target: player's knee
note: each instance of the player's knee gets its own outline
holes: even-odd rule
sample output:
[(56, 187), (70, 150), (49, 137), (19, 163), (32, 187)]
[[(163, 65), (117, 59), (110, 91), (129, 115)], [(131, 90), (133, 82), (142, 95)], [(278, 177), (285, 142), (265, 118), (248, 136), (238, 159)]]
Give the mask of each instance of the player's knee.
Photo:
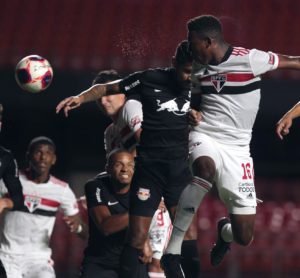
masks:
[(203, 156), (198, 158), (194, 161), (194, 162), (192, 167), (194, 175), (199, 177), (212, 183), (216, 172), (216, 168), (215, 163), (212, 158), (211, 158), (207, 156)]
[(251, 231), (248, 231), (244, 233), (239, 235), (234, 235), (234, 238), (235, 242), (239, 244), (239, 245), (246, 246), (250, 245), (253, 239), (253, 235)]

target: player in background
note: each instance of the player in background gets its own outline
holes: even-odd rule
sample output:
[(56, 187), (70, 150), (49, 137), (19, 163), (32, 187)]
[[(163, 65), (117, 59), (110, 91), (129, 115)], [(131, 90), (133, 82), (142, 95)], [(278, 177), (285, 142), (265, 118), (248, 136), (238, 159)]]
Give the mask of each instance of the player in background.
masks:
[[(19, 173), (17, 163), (13, 157), (10, 151), (0, 146), (0, 180), (4, 184), (8, 191), (8, 195), (0, 197), (0, 213), (5, 209), (12, 209), (14, 210), (21, 209), (24, 203), (22, 188), (19, 178)], [(4, 109), (2, 104), (0, 102), (0, 132), (1, 130), (3, 113)]]
[[(50, 174), (51, 167), (56, 163), (55, 145), (52, 140), (46, 137), (36, 137), (29, 143), (27, 155), (29, 166), (26, 170), (20, 172), (20, 179), (23, 189), (24, 199), (25, 199), (23, 208), (19, 211), (6, 211), (3, 216), (3, 220), (0, 225), (0, 258), (6, 271), (8, 278), (31, 278), (36, 277), (51, 278), (55, 277), (55, 273), (51, 256), (51, 250), (49, 243), (58, 209), (62, 209), (63, 213), (72, 222), (71, 231), (78, 233), (84, 232), (78, 212), (77, 204), (75, 196), (68, 184), (56, 178)], [(1, 195), (6, 194), (7, 191), (1, 182), (0, 187)]]
[[(19, 173), (17, 163), (10, 151), (0, 146), (0, 180), (2, 184), (6, 187), (8, 194), (2, 195), (0, 199), (0, 214), (6, 209), (18, 210), (22, 208), (24, 204), (24, 200), (23, 196), (22, 187), (19, 178)], [(6, 273), (1, 261), (0, 259), (0, 278), (6, 278)], [(0, 102), (0, 132), (2, 126), (3, 106)]]
[[(111, 118), (112, 122), (106, 129), (104, 135), (104, 143), (107, 156), (108, 156), (117, 150), (123, 149), (132, 152), (135, 156), (137, 143), (139, 142), (141, 130), (141, 123), (143, 119), (142, 108), (141, 102), (136, 99), (131, 99), (127, 100), (123, 94), (118, 94), (114, 95), (106, 96), (96, 101), (96, 102), (102, 112), (107, 116)], [(160, 259), (166, 246), (172, 227), (171, 220), (168, 212), (165, 207), (164, 202), (162, 201), (159, 209), (156, 210), (151, 223), (149, 231), (149, 242), (153, 253), (153, 257), (151, 261), (148, 265), (148, 273), (151, 278), (164, 277), (164, 273), (160, 266)], [(98, 73), (93, 82), (93, 85), (100, 84), (122, 79), (115, 70), (106, 70)]]
[(293, 122), (294, 119), (300, 116), (300, 102), (299, 102), (291, 108), (278, 122), (276, 126), (276, 132), (278, 137), (282, 140), (283, 138), (283, 136), (285, 136), (289, 134), (289, 131), (292, 126)]
[[(106, 172), (100, 173), (94, 178), (88, 181), (85, 186), (85, 193), (88, 210), (89, 224), (89, 239), (87, 248), (85, 250), (85, 256), (82, 265), (81, 278), (116, 278), (120, 277), (120, 257), (126, 241), (126, 236), (128, 229), (129, 192), (134, 170), (134, 157), (130, 152), (123, 150), (117, 150), (108, 157)], [(147, 256), (140, 258), (146, 263), (151, 259), (152, 252), (147, 252)], [(148, 278), (146, 266), (141, 271), (141, 277)]]
[(259, 106), (260, 99), (261, 75), (266, 72), (281, 68), (300, 70), (300, 61), (299, 57), (286, 56), (258, 50), (232, 46), (224, 40), (220, 21), (213, 16), (205, 15), (188, 20), (188, 39), (195, 63), (193, 64), (192, 81), (200, 87), (202, 100), (198, 107), (202, 114), (202, 120), (200, 124), (192, 128), (190, 135), (190, 156), (194, 178), (192, 184), (187, 186), (181, 195), (171, 238), (165, 255), (162, 259), (165, 268), (176, 269), (173, 258), (179, 255), (183, 236), (193, 217), (192, 211), (197, 211), (202, 200), (215, 182), (220, 197), (229, 211), (229, 218), (225, 217), (219, 220), (218, 225), (217, 240), (211, 251), (211, 264), (215, 266), (219, 265), (229, 248), (232, 241), (244, 246), (248, 246), (252, 242), (257, 203), (253, 175), (253, 164), (249, 148), (253, 126)]
[(143, 115), (142, 130), (139, 145), (137, 149), (136, 169), (133, 181), (130, 199), (129, 232), (129, 241), (124, 250), (121, 262), (121, 278), (131, 278), (138, 277), (139, 261), (144, 243), (147, 237), (151, 221), (162, 196), (172, 218), (174, 216), (178, 200), (182, 191), (191, 179), (191, 175), (188, 163), (188, 137), (189, 129), (188, 114), (190, 107), (191, 82), (190, 77), (192, 66), (192, 60), (187, 42), (183, 41), (178, 45), (173, 62), (173, 67), (164, 69), (159, 68), (136, 72), (121, 80), (104, 84), (97, 84), (78, 95), (64, 99), (56, 107), (57, 114), (62, 108), (66, 116), (70, 110), (78, 107), (83, 103), (96, 100), (107, 95), (123, 93), (127, 96), (139, 94), (142, 105)]

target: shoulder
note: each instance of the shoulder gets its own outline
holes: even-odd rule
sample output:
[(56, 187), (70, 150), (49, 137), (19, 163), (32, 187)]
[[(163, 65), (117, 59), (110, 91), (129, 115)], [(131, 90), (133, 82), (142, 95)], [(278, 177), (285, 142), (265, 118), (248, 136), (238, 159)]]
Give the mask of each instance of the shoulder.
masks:
[(100, 173), (93, 178), (87, 181), (85, 185), (85, 190), (89, 190), (96, 187), (103, 189), (106, 189), (109, 179), (109, 174), (108, 176), (107, 172), (104, 172)]
[(154, 69), (148, 69), (148, 70), (144, 72), (144, 76), (145, 80), (152, 81), (153, 82), (161, 81), (162, 79), (166, 79), (173, 78), (174, 76), (174, 69), (172, 68), (156, 68)]
[(142, 114), (142, 105), (140, 101), (132, 99), (128, 100), (127, 100), (122, 108), (122, 112), (123, 114), (127, 114), (133, 112), (140, 112), (141, 116)]
[(2, 146), (0, 146), (0, 158), (13, 158), (13, 155), (11, 151), (7, 149)]
[(234, 56), (244, 56), (249, 54), (250, 53), (250, 49), (249, 49), (242, 47), (233, 47), (233, 49), (231, 55)]
[(55, 185), (65, 188), (69, 187), (68, 183), (55, 177), (51, 175), (49, 181), (50, 182), (54, 184)]

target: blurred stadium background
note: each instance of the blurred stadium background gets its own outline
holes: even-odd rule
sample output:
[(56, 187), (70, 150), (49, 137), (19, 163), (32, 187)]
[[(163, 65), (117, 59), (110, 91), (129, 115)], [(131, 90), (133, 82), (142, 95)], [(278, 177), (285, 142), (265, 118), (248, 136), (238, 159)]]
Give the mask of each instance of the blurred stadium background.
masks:
[[(34, 0), (1, 0), (0, 19), (0, 74), (1, 88), (0, 99), (5, 108), (3, 128), (1, 134), (1, 144), (13, 151), (21, 167), (26, 167), (25, 152), (27, 144), (34, 136), (45, 135), (55, 139), (58, 151), (58, 162), (54, 170), (55, 175), (68, 181), (78, 196), (82, 195), (84, 182), (104, 168), (103, 130), (110, 122), (103, 117), (94, 104), (89, 104), (71, 113), (68, 119), (55, 114), (55, 106), (62, 98), (78, 93), (89, 86), (96, 73), (101, 70), (113, 68), (124, 74), (150, 67), (168, 66), (178, 42), (186, 38), (186, 23), (189, 18), (202, 14), (214, 14), (223, 21), (226, 39), (234, 45), (272, 51), (285, 54), (300, 55), (299, 17), (300, 0), (184, 0)], [(233, 247), (231, 253), (219, 268), (213, 269), (209, 266), (208, 254), (215, 237), (215, 220), (225, 213), (223, 205), (212, 195), (206, 199), (199, 212), (199, 246), (203, 277), (258, 277), (283, 278), (300, 277), (300, 146), (299, 120), (295, 121), (291, 134), (283, 141), (276, 138), (274, 130), (276, 123), (285, 112), (300, 99), (300, 72), (284, 71), (267, 74), (264, 78), (261, 106), (253, 133), (252, 152), (255, 162), (257, 196), (265, 201), (258, 208), (256, 238), (249, 248)], [(14, 79), (14, 67), (21, 58), (31, 54), (38, 54), (49, 60), (54, 70), (54, 80), (49, 89), (38, 95), (27, 93), (18, 88)], [(69, 233), (59, 215), (52, 242), (58, 278), (76, 277), (81, 259), (84, 243)]]

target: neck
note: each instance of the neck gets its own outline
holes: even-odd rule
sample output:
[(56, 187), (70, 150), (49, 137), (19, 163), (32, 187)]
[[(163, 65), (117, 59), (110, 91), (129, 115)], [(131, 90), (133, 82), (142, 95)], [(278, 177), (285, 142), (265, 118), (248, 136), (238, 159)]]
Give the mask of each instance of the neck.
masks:
[(50, 176), (48, 172), (42, 173), (41, 174), (36, 172), (31, 169), (30, 168), (27, 172), (28, 177), (34, 182), (38, 184), (42, 183), (46, 183), (49, 179), (49, 175)]
[(115, 123), (116, 123), (118, 118), (119, 112), (119, 110), (116, 114), (110, 117), (114, 124)]
[(124, 185), (117, 182), (115, 182), (114, 184), (113, 182), (113, 187), (115, 192), (118, 194), (125, 194), (129, 191), (130, 187), (130, 184)]
[(210, 64), (215, 65), (217, 65), (221, 63), (229, 47), (229, 44), (225, 42), (221, 42), (216, 48), (216, 52), (215, 50), (214, 56), (213, 56), (211, 61)]

